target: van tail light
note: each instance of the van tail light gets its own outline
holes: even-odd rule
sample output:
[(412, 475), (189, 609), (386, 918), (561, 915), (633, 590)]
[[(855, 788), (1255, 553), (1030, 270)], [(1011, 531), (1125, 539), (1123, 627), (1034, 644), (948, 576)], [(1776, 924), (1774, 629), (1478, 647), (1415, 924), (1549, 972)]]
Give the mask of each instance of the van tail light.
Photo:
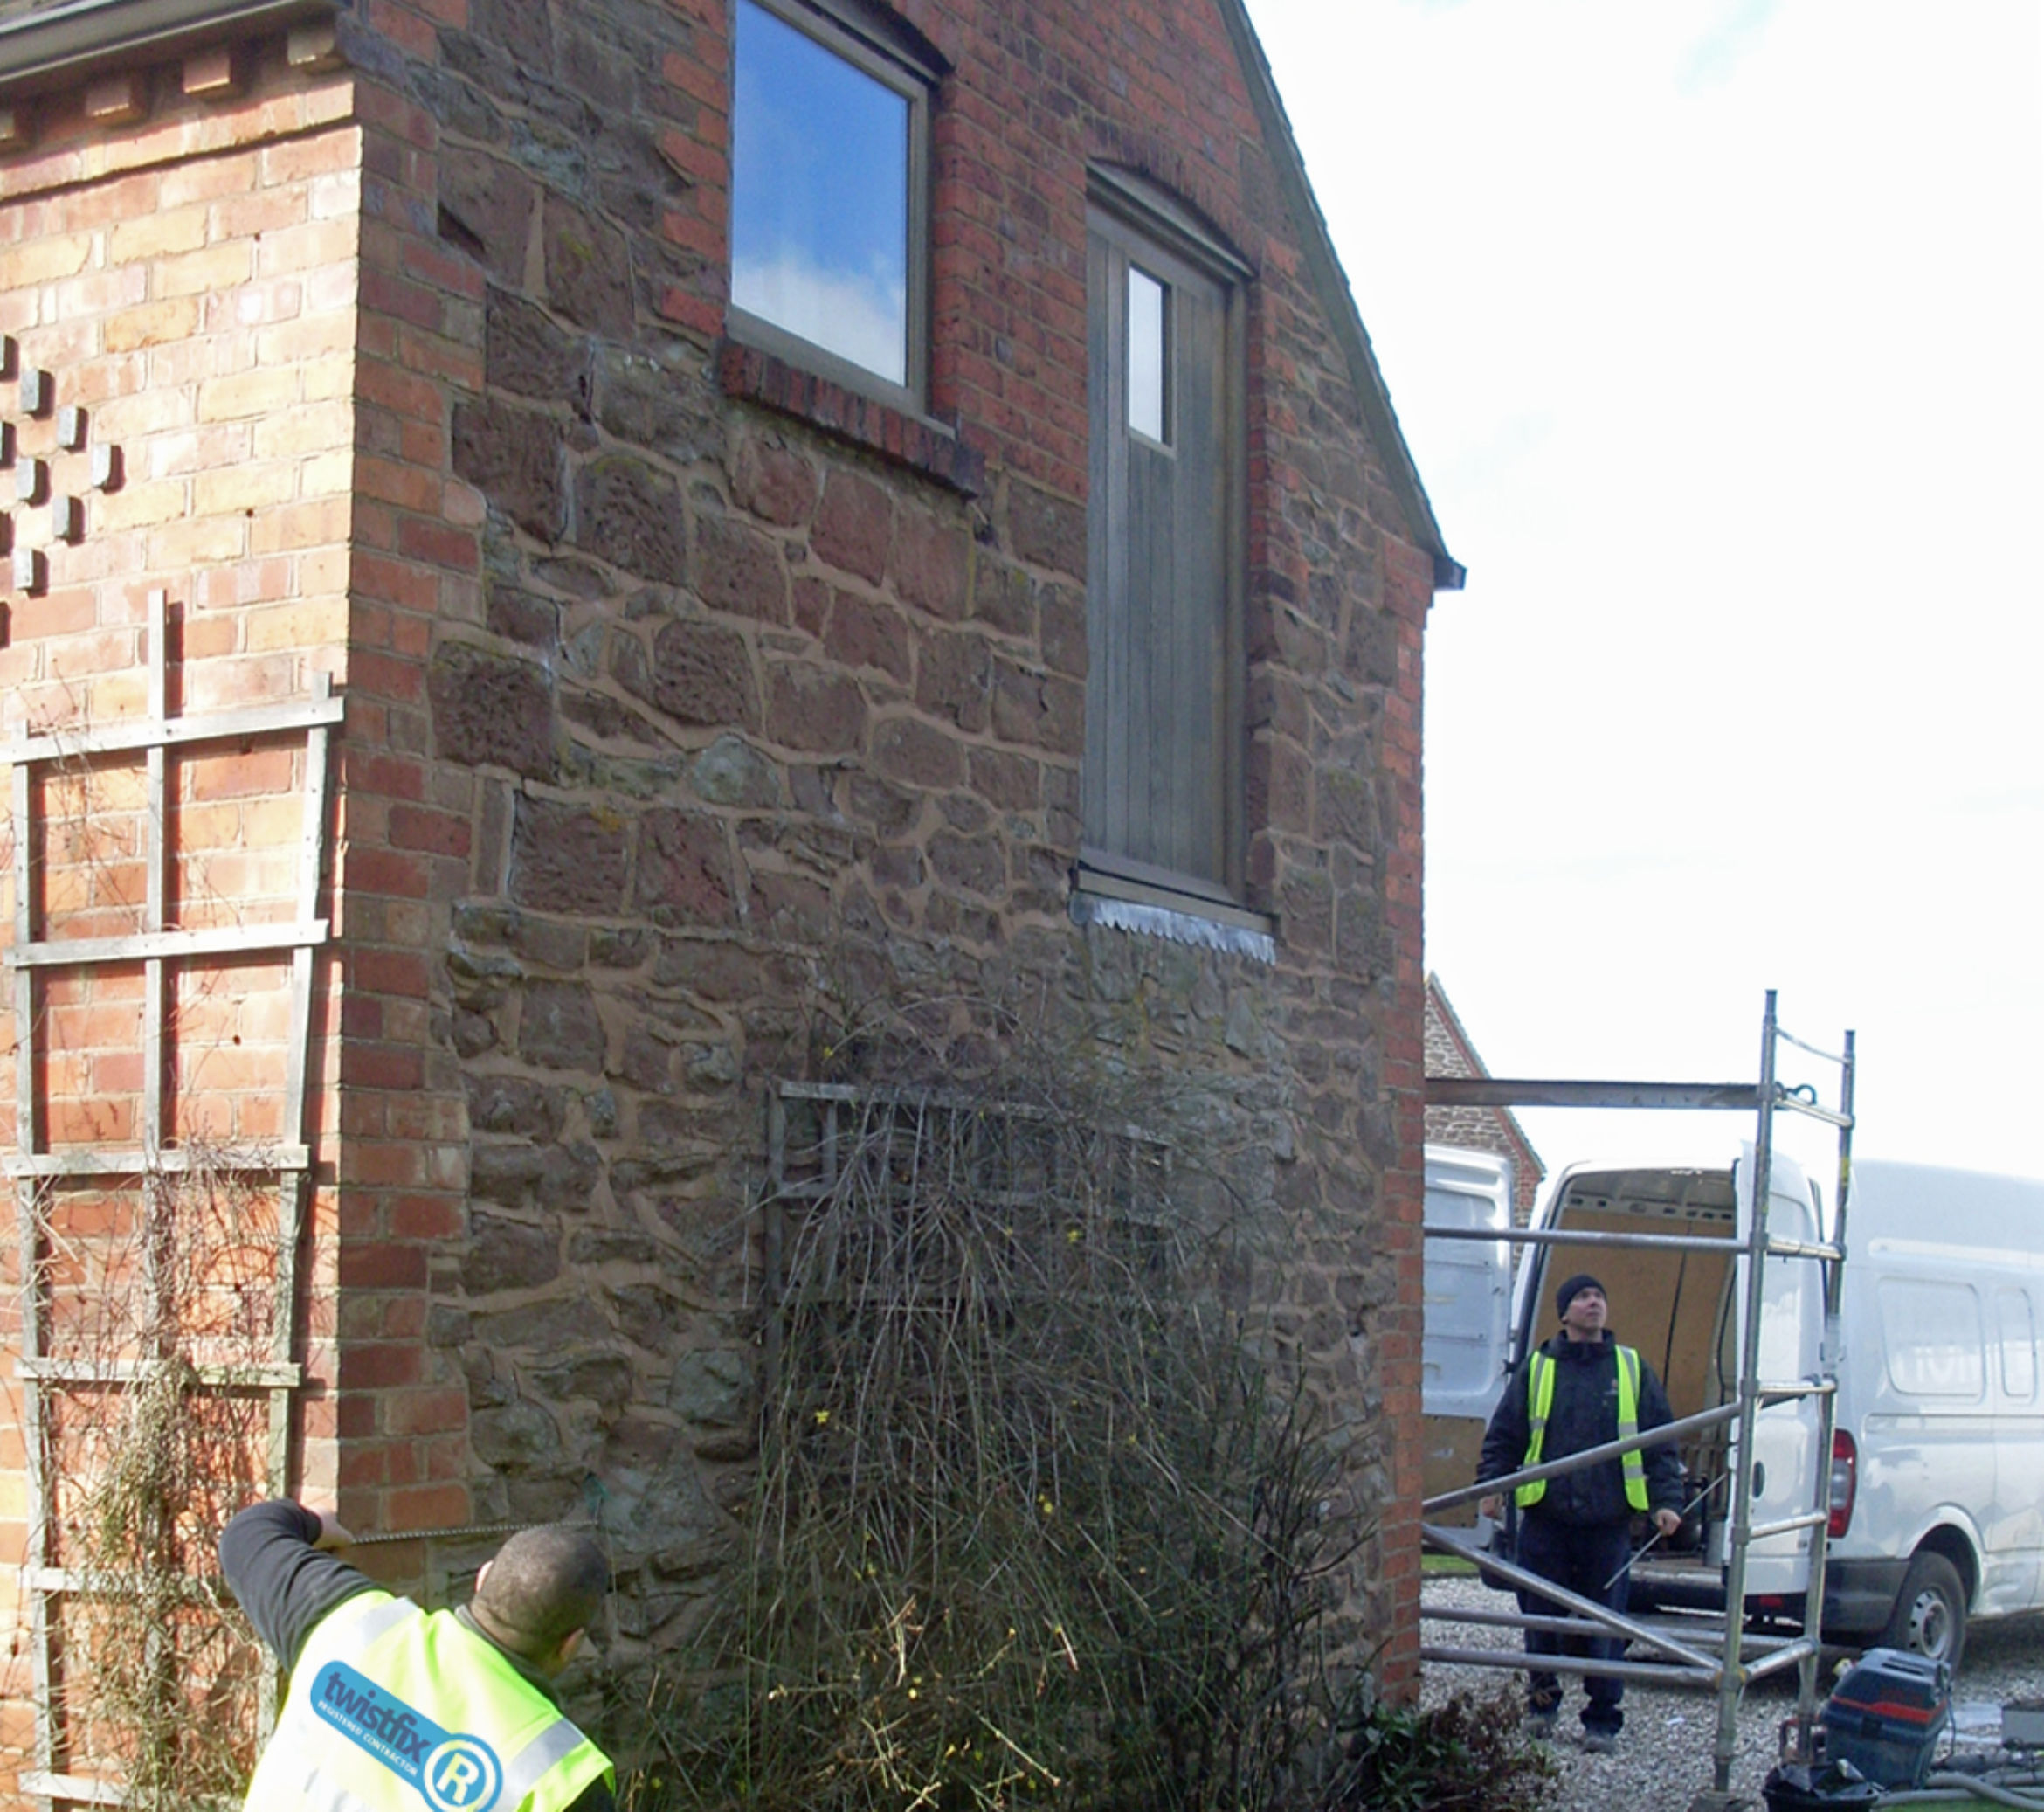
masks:
[(1856, 1446), (1851, 1435), (1841, 1429), (1833, 1432), (1832, 1449), (1828, 1538), (1835, 1539), (1844, 1536), (1852, 1518), (1856, 1490)]

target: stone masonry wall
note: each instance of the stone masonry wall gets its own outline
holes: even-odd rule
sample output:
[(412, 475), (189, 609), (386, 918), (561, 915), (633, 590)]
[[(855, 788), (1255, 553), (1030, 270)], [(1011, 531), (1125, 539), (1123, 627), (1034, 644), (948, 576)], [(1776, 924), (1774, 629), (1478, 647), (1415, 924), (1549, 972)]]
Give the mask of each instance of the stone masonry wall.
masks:
[[(408, 58), (390, 78), (422, 114), (420, 203), (482, 295), (480, 379), (446, 389), (453, 468), (484, 501), (474, 584), (442, 584), (425, 673), (431, 752), (417, 784), (446, 814), (432, 885), (430, 1081), (459, 1074), (470, 1126), (466, 1239), (418, 1242), (428, 1273), (427, 1342), (466, 1376), (476, 1515), (523, 1518), (599, 1505), (620, 1547), (622, 1636), (666, 1642), (689, 1629), (722, 1577), (749, 1458), (754, 1351), (745, 1206), (761, 1163), (765, 1082), (810, 1070), (809, 1028), (829, 991), (1012, 999), (1025, 985), (1122, 1060), (1172, 1076), (1214, 1109), (1291, 1228), (1287, 1339), (1349, 1440), (1354, 1492), (1382, 1518), (1353, 1598), (1399, 1688), (1415, 1669), (1420, 1038), (1419, 697), (1431, 565), (1398, 520), (1277, 190), (1222, 20), (1200, 0), (1152, 10), (915, 4), (908, 16), (955, 68), (935, 98), (933, 431), (721, 342), (729, 119), (724, 9), (480, 3), (371, 17)], [(1129, 164), (1198, 207), (1251, 262), (1247, 787), (1253, 899), (1280, 923), (1275, 967), (1070, 924), (1085, 694), (1085, 171), (1089, 158)], [(452, 273), (390, 307), (419, 322), (467, 311), (472, 287)]]

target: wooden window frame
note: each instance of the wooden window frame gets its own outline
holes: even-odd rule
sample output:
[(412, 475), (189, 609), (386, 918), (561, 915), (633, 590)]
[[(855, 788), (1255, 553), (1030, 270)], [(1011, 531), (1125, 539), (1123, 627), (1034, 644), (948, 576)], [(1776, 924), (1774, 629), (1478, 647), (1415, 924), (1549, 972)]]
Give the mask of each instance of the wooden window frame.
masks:
[[(931, 195), (930, 115), (933, 99), (943, 72), (852, 0), (751, 0), (754, 4), (903, 98), (909, 104), (907, 167), (906, 383), (900, 385), (730, 301), (726, 305), (727, 333), (732, 340), (920, 419), (927, 417), (929, 360), (929, 286)], [(737, 77), (735, 0), (729, 13), (734, 113)]]
[(1088, 169), (1088, 213), (1095, 212), (1154, 243), (1219, 286), (1225, 299), (1222, 447), (1226, 505), (1223, 541), (1225, 638), (1219, 720), (1224, 728), (1221, 785), (1223, 876), (1219, 882), (1155, 865), (1124, 854), (1082, 843), (1074, 883), (1077, 893), (1150, 906), (1267, 933), (1274, 931), (1274, 918), (1248, 904), (1246, 888), (1246, 808), (1245, 797), (1246, 679), (1246, 631), (1248, 500), (1247, 317), (1253, 268), (1171, 195), (1133, 170), (1096, 164)]

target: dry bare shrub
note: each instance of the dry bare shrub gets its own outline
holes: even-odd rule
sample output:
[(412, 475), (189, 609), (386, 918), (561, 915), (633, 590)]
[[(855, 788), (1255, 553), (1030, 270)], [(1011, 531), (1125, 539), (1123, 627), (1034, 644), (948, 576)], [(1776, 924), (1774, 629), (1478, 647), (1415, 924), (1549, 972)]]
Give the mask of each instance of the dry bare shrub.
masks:
[(772, 1294), (761, 1477), (751, 1506), (751, 1583), (708, 1694), (649, 1705), (656, 1755), (635, 1782), (637, 1802), (843, 1812), (1031, 1805), (1258, 1809), (1282, 1803), (1325, 1753), (1331, 1725), (1316, 1637), (1329, 1573), (1362, 1532), (1328, 1520), (1335, 1471), (1298, 1397), (1272, 1375), (1249, 1279), (1274, 1264), (1274, 1223), (1199, 1163), (1189, 1104), (1009, 1032), (982, 1081), (930, 1087), (927, 1046), (867, 1041), (860, 1082), (786, 1092), (783, 1166), (763, 1212)]
[(52, 1598), (50, 1712), (56, 1770), (118, 1783), (128, 1804), (152, 1812), (189, 1812), (236, 1799), (252, 1766), (259, 1700), (269, 1667), (218, 1570), (213, 1541), (229, 1515), (266, 1490), (270, 1417), (267, 1392), (221, 1377), (271, 1358), (277, 1186), (187, 1150), (188, 1170), (128, 1186), (52, 1184), (39, 1192), (33, 1212), (46, 1354), (61, 1373), (45, 1386), (42, 1451), (54, 1517), (45, 1533), (50, 1561), (71, 1573), (67, 1589)]

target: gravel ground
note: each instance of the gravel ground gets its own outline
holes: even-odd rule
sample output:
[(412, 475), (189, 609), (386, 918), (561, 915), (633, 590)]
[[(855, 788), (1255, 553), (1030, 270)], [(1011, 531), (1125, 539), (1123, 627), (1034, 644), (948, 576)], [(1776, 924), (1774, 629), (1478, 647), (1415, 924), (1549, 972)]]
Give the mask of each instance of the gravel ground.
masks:
[[(1655, 1690), (1628, 1681), (1625, 1696), (1626, 1726), (1613, 1754), (1597, 1756), (1583, 1753), (1578, 1719), (1583, 1702), (1579, 1681), (1564, 1676), (1561, 1729), (1550, 1746), (1561, 1771), (1554, 1805), (1564, 1812), (1683, 1812), (1695, 1795), (1711, 1787), (1716, 1707), (1716, 1698), (1695, 1692)], [(1999, 1707), (2005, 1701), (2044, 1699), (2044, 1615), (1978, 1622), (1969, 1630), (1966, 1651), (1954, 1689), (1956, 1742), (1961, 1750), (1993, 1751), (1999, 1744)], [(1763, 1809), (1762, 1782), (1778, 1759), (1778, 1728), (1796, 1712), (1793, 1671), (1785, 1682), (1764, 1681), (1748, 1691), (1741, 1710), (1732, 1789)], [(1429, 1663), (1423, 1678), (1422, 1700), (1433, 1704), (1462, 1689), (1487, 1697), (1504, 1684), (1523, 1684), (1523, 1674), (1494, 1668)], [(1522, 1637), (1513, 1629), (1424, 1618), (1423, 1639), (1429, 1646), (1517, 1649)], [(1430, 1577), (1425, 1583), (1424, 1604), (1509, 1610), (1512, 1599), (1472, 1578)], [(1825, 1668), (1843, 1657), (1826, 1653)]]

